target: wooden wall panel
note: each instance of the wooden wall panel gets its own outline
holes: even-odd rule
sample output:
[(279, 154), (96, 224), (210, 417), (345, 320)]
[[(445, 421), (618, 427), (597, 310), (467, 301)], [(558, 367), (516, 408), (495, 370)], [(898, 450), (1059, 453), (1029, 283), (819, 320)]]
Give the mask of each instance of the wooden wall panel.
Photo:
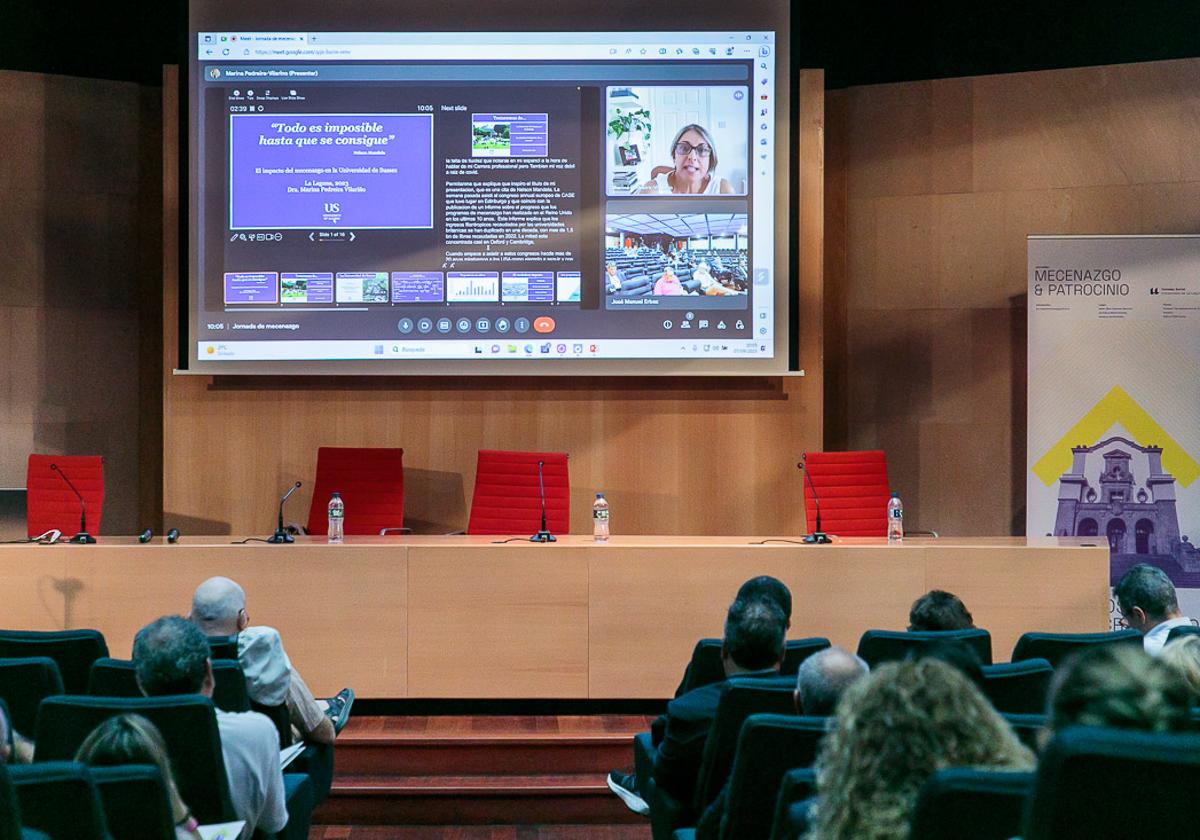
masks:
[(827, 268), (829, 282), (826, 337), (830, 371), (826, 441), (844, 448), (887, 448), (893, 485), (905, 501), (907, 523), (953, 535), (1024, 533), (1026, 236), (1031, 234), (1200, 233), (1200, 59), (856, 87), (830, 94), (832, 170), (826, 180), (845, 194), (826, 202), (827, 252), (838, 256)]
[[(605, 491), (613, 507), (613, 530), (618, 533), (795, 533), (803, 530), (802, 495), (795, 463), (802, 450), (821, 446), (823, 389), (820, 318), (808, 313), (799, 334), (801, 363), (808, 376), (754, 381), (683, 379), (629, 381), (540, 379), (416, 381), (309, 380), (212, 384), (210, 377), (171, 376), (177, 344), (175, 316), (178, 268), (175, 251), (178, 198), (168, 179), (165, 213), (164, 398), (164, 523), (202, 534), (270, 532), (279, 493), (297, 478), (307, 484), (289, 501), (289, 519), (305, 521), (319, 445), (403, 446), (406, 466), (406, 521), (429, 533), (464, 527), (473, 485), (476, 451), (481, 448), (566, 450), (571, 454), (572, 531), (588, 530), (593, 492)], [(822, 312), (823, 72), (800, 72), (801, 132), (796, 169), (802, 201), (797, 230), (800, 252), (798, 284), (803, 313)], [(174, 89), (166, 84), (164, 113), (174, 113)], [(163, 148), (167, 173), (177, 151), (168, 139)]]

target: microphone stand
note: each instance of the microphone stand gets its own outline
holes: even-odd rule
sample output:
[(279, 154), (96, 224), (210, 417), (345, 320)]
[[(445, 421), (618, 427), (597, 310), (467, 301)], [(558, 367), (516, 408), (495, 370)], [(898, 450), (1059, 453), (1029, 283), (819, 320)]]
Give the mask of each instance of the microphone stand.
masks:
[(63, 471), (54, 463), (50, 463), (50, 469), (56, 472), (74, 493), (80, 504), (80, 525), (79, 532), (68, 540), (69, 543), (78, 544), (96, 544), (96, 539), (88, 533), (86, 521), (86, 510), (83, 497)]
[(803, 542), (807, 544), (830, 544), (832, 541), (830, 537), (822, 531), (819, 498), (806, 466), (807, 453), (803, 454), (802, 461), (796, 465), (804, 474), (813, 496), (815, 508), (815, 528), (814, 532), (804, 537)]
[(294, 537), (286, 531), (284, 524), (283, 513), (284, 505), (288, 499), (298, 488), (302, 486), (302, 482), (296, 481), (294, 485), (284, 494), (280, 501), (277, 527), (273, 535), (266, 540), (267, 543), (274, 544), (289, 544), (294, 542)]
[(531, 542), (543, 543), (556, 541), (556, 537), (547, 529), (546, 507), (543, 476), (544, 461), (538, 461), (538, 472), (541, 508), (541, 528), (537, 533), (529, 538)]

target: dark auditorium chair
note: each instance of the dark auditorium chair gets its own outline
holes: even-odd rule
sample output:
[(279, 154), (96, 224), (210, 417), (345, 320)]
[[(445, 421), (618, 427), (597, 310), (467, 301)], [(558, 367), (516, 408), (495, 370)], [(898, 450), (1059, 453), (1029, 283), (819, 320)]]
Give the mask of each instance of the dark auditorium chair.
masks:
[(699, 769), (694, 800), (690, 803), (681, 802), (655, 785), (651, 805), (651, 826), (655, 840), (667, 840), (677, 828), (694, 825), (696, 819), (718, 794), (728, 778), (742, 725), (750, 715), (759, 713), (794, 714), (795, 678), (740, 678), (735, 676), (722, 684), (716, 715), (706, 741)]
[(221, 659), (239, 660), (238, 635), (236, 634), (225, 636), (211, 636), (207, 637), (210, 648), (210, 658), (214, 660)]
[[(137, 684), (134, 663), (130, 661), (105, 658), (93, 662), (88, 688), (89, 696), (131, 698), (142, 697), (142, 693)], [(251, 711), (251, 703), (247, 691), (244, 675), (237, 660), (212, 660), (214, 681), (213, 703), (217, 708), (231, 712)]]
[[(725, 680), (725, 674), (721, 656), (722, 639), (713, 638), (702, 638), (696, 643), (691, 658), (681, 682), (675, 693), (676, 697), (701, 686)], [(811, 637), (786, 641), (785, 654), (780, 673), (784, 675), (795, 675), (803, 661), (812, 655), (831, 646), (830, 640), (824, 637)]]
[(771, 836), (771, 840), (800, 840), (807, 833), (808, 821), (804, 811), (816, 792), (816, 772), (811, 768), (798, 768), (787, 771), (782, 777), (775, 806)]
[(972, 648), (979, 655), (982, 665), (992, 664), (992, 650), (990, 633), (984, 629), (974, 628), (954, 631), (897, 631), (872, 629), (864, 632), (858, 646), (857, 654), (873, 668), (882, 662), (903, 660), (912, 650), (922, 646), (940, 642), (959, 641)]
[(1042, 714), (1045, 710), (1050, 681), (1053, 674), (1053, 668), (1046, 659), (1036, 658), (1016, 662), (987, 665), (983, 666), (984, 683), (983, 690), (998, 712), (1015, 714)]
[(1048, 745), (1039, 762), (1033, 794), (1026, 815), (1024, 838), (1031, 840), (1089, 840), (1094, 838), (1195, 837), (1200, 823), (1200, 799), (1195, 795), (1200, 786), (1200, 734), (1152, 733), (1123, 730), (1078, 727), (1058, 732)]
[[(93, 536), (100, 534), (103, 509), (104, 491), (103, 457), (99, 456), (29, 454), (27, 464), (27, 536), (34, 537), (53, 529), (61, 530), (64, 540), (80, 531), (81, 517), (80, 501), (63, 477), (64, 473), (86, 503), (86, 521), (88, 532)], [(56, 465), (62, 473), (51, 470), (51, 464)]]
[(0, 659), (0, 698), (6, 702), (12, 723), (16, 730), (27, 735), (35, 730), (38, 705), (44, 698), (65, 693), (56, 662), (48, 657), (31, 657), (16, 659)]
[(65, 760), (9, 767), (10, 777), (17, 794), (22, 824), (43, 832), (54, 840), (110, 840), (100, 798), (88, 769), (83, 765)]
[(49, 657), (57, 663), (65, 693), (80, 694), (86, 692), (91, 664), (97, 659), (108, 656), (108, 649), (102, 634), (98, 630), (80, 629), (81, 630), (38, 631), (0, 630), (0, 658)]
[(0, 840), (47, 840), (47, 835), (32, 828), (22, 827), (20, 809), (18, 799), (6, 766), (0, 762)]
[(90, 772), (101, 800), (109, 832), (114, 840), (175, 840), (174, 819), (166, 786), (157, 766), (146, 764), (130, 764), (117, 766), (89, 767)]
[(623, 283), (622, 287), (616, 294), (617, 297), (642, 297), (649, 296), (653, 290), (654, 282), (650, 276), (643, 274), (636, 274)]
[(1200, 626), (1193, 624), (1189, 624), (1172, 628), (1169, 632), (1167, 638), (1167, 644), (1176, 639), (1191, 635), (1200, 635)]
[(1002, 717), (1009, 723), (1020, 741), (1034, 752), (1038, 752), (1040, 747), (1039, 740), (1041, 733), (1047, 725), (1047, 716), (1043, 714), (1021, 714), (1001, 713)]
[(769, 714), (755, 714), (746, 719), (741, 731), (727, 787), (724, 813), (720, 828), (720, 840), (768, 840), (771, 833), (773, 818), (781, 780), (786, 772), (797, 767), (810, 767), (816, 760), (820, 743), (826, 733), (829, 722), (827, 718)]
[(467, 531), (471, 535), (529, 534), (540, 531), (542, 511), (538, 464), (543, 463), (542, 476), (545, 492), (545, 508), (547, 527), (553, 534), (568, 534), (570, 529), (570, 486), (568, 454), (564, 452), (536, 452), (479, 450), (474, 489)]
[(345, 535), (377, 535), (392, 531), (403, 531), (404, 490), (403, 448), (319, 447), (317, 455), (316, 475), (306, 530), (309, 535), (326, 535), (328, 528), (328, 503), (333, 492), (338, 492), (346, 506), (343, 526)]
[(1053, 667), (1057, 667), (1067, 657), (1074, 652), (1091, 646), (1110, 644), (1142, 644), (1142, 635), (1136, 630), (1129, 629), (1113, 632), (1089, 633), (1065, 633), (1027, 632), (1020, 637), (1015, 646), (1011, 658), (1013, 662), (1041, 657), (1049, 662)]
[(202, 824), (226, 822), (234, 819), (213, 702), (199, 695), (186, 695), (146, 698), (85, 697), (66, 695), (45, 699), (39, 712), (35, 756), (38, 761), (63, 761), (73, 757), (82, 743), (95, 727), (111, 716), (127, 713), (141, 714), (155, 724), (162, 734), (172, 760), (180, 795)]
[(1034, 776), (1033, 772), (1010, 772), (961, 768), (947, 768), (935, 772), (926, 782), (918, 795), (912, 819), (911, 837), (915, 840), (1007, 840), (1020, 834), (1026, 801), (1033, 788)]

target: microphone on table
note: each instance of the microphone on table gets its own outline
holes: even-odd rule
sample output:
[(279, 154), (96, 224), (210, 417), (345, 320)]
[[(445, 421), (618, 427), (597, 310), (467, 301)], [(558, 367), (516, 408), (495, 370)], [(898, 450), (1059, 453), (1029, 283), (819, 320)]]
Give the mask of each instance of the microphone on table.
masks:
[(537, 533), (529, 538), (531, 542), (555, 542), (556, 538), (547, 528), (546, 502), (543, 477), (544, 461), (538, 461), (538, 471), (541, 511), (541, 528)]
[(70, 480), (57, 464), (52, 462), (49, 466), (52, 471), (56, 472), (73, 492), (80, 504), (80, 528), (78, 533), (67, 542), (78, 544), (96, 544), (96, 539), (88, 533), (86, 521), (86, 510), (83, 497)]
[(284, 524), (283, 513), (284, 505), (288, 499), (296, 490), (302, 486), (302, 481), (296, 481), (282, 497), (280, 501), (277, 528), (272, 536), (266, 540), (269, 543), (273, 544), (294, 543), (294, 537), (286, 531)]
[(804, 537), (803, 542), (809, 544), (828, 544), (832, 542), (831, 538), (821, 530), (821, 518), (818, 494), (812, 481), (810, 473), (806, 467), (807, 452), (805, 452), (797, 466), (805, 475), (809, 487), (813, 496), (815, 508), (815, 530), (810, 534)]

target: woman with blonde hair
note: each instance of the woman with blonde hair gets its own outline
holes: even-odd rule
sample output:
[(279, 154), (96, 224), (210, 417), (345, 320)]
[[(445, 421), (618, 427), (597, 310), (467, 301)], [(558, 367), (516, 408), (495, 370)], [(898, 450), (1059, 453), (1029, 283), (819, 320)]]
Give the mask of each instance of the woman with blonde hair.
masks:
[(882, 664), (868, 679), (858, 681), (843, 694), (834, 723), (817, 764), (817, 798), (811, 838), (818, 840), (908, 840), (910, 820), (919, 789), (936, 770), (952, 767), (1023, 770), (1032, 769), (1034, 757), (976, 687), (964, 676), (943, 661), (926, 660)]
[(164, 739), (155, 725), (143, 716), (132, 714), (124, 714), (107, 719), (93, 730), (80, 747), (74, 760), (90, 766), (114, 766), (130, 764), (152, 764), (158, 767), (167, 790), (174, 820), (177, 840), (202, 840), (196, 821), (178, 793)]
[(1175, 669), (1182, 677), (1192, 694), (1192, 704), (1200, 703), (1200, 635), (1188, 634), (1167, 643), (1159, 657), (1160, 661)]
[(1050, 686), (1048, 710), (1048, 727), (1054, 732), (1073, 725), (1096, 726), (1154, 732), (1186, 731), (1191, 727), (1190, 706), (1194, 699), (1182, 676), (1177, 671), (1148, 654), (1139, 645), (1102, 645), (1074, 654), (1057, 669)]

